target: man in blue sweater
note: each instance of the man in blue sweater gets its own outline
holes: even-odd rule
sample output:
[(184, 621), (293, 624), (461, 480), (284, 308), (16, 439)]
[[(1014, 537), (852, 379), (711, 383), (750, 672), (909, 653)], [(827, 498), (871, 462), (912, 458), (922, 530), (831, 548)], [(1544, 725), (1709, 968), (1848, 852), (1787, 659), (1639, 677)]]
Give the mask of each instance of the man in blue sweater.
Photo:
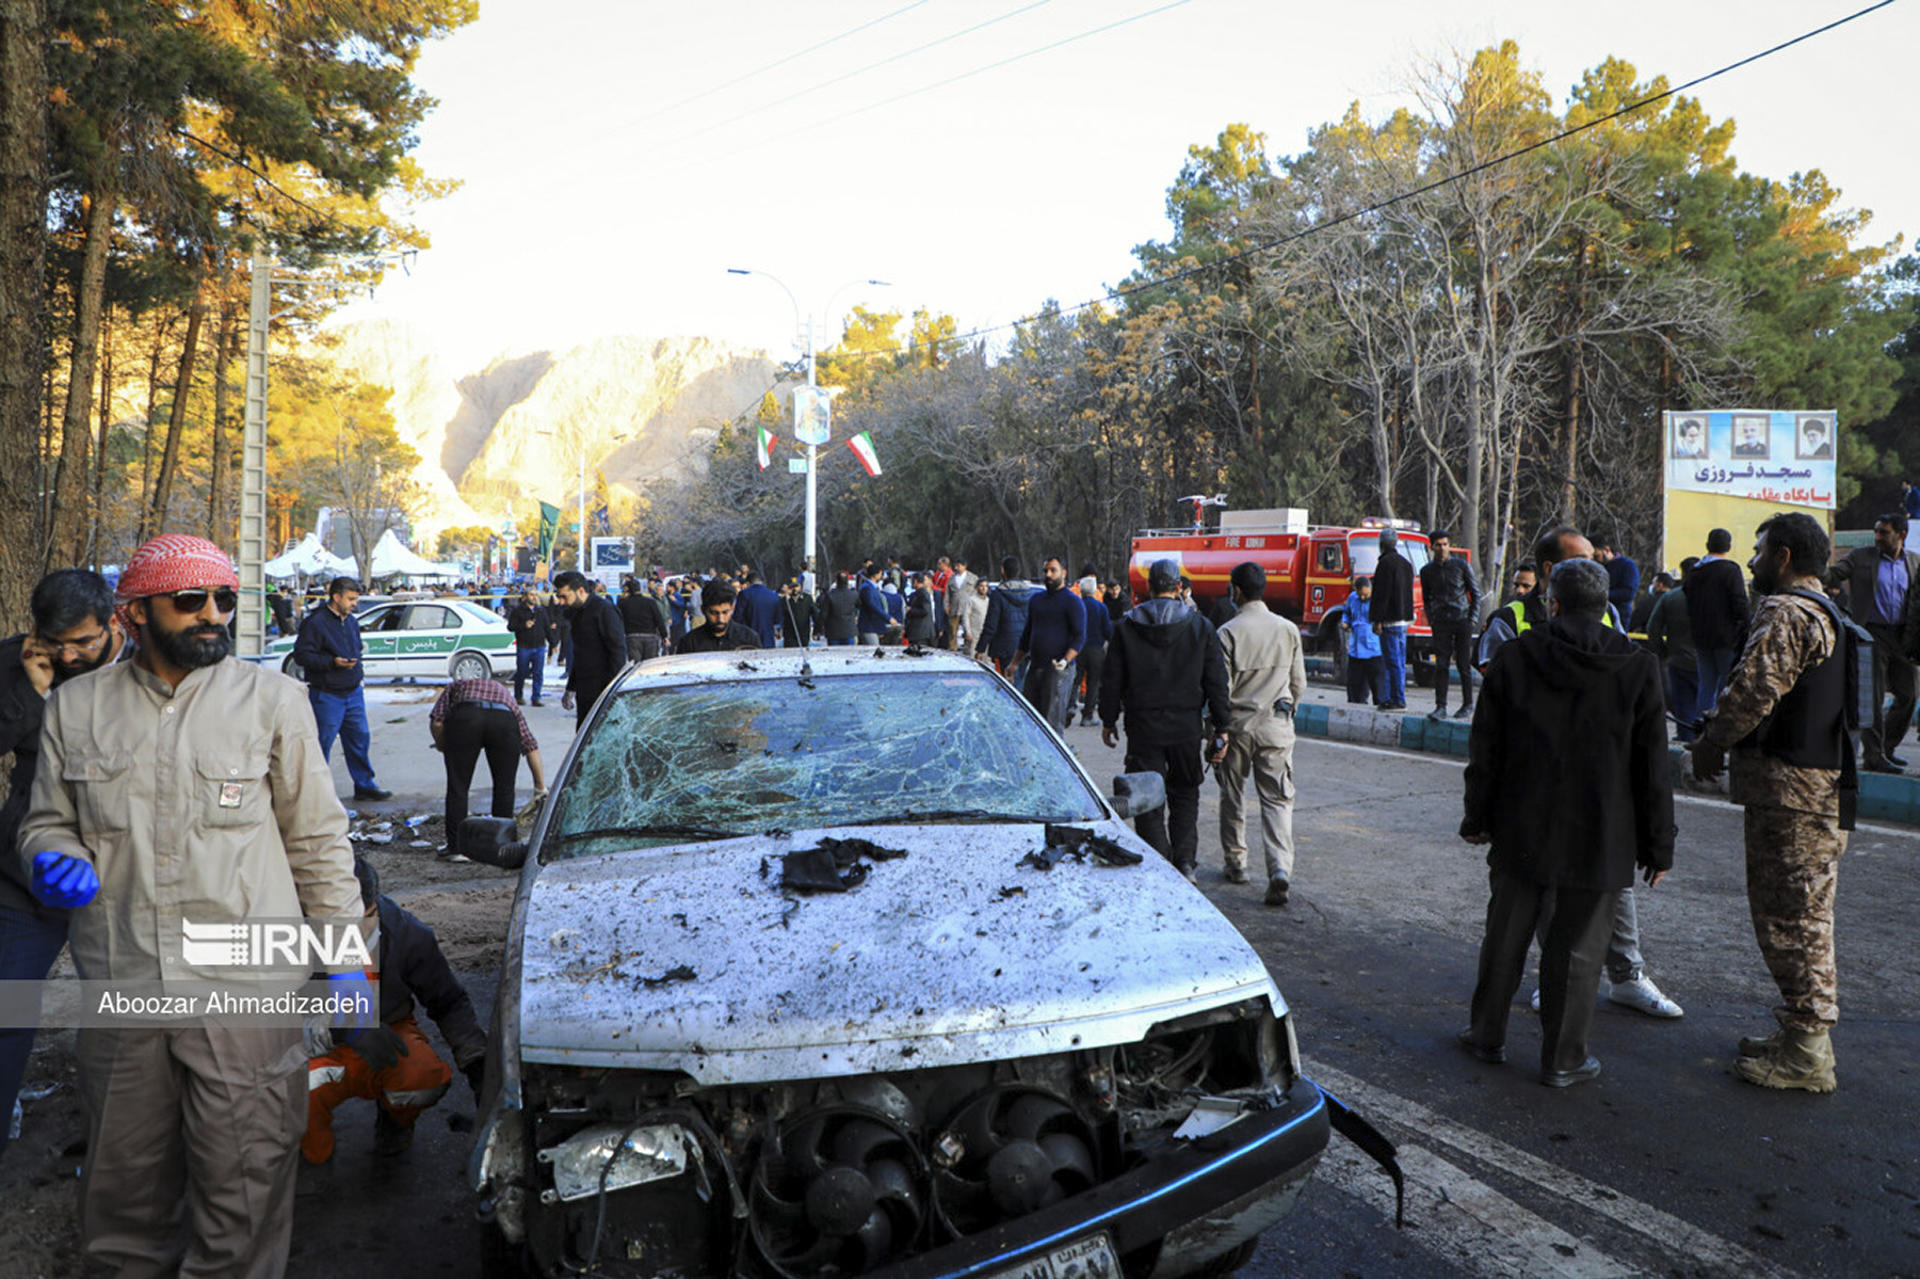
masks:
[(858, 588), (859, 605), (857, 627), (859, 645), (877, 647), (890, 624), (890, 616), (886, 598), (880, 586), (882, 571), (879, 565), (870, 561), (863, 567), (863, 576)]
[(311, 611), (301, 624), (294, 650), (295, 661), (304, 673), (323, 755), (329, 756), (336, 735), (343, 745), (356, 801), (378, 801), (391, 798), (391, 792), (379, 787), (370, 759), (370, 727), (364, 704), (362, 656), (363, 642), (354, 611), (361, 592), (357, 579), (341, 576), (329, 582), (327, 606)]
[(1616, 551), (1611, 541), (1603, 535), (1595, 540), (1593, 558), (1604, 566), (1609, 578), (1609, 602), (1623, 618), (1631, 615), (1640, 583), (1640, 571), (1636, 562), (1629, 557)]
[(1029, 659), (1022, 691), (1032, 705), (1059, 733), (1064, 733), (1069, 713), (1069, 695), (1077, 680), (1076, 660), (1086, 641), (1085, 609), (1079, 596), (1069, 588), (1063, 562), (1056, 556), (1044, 560), (1042, 591), (1031, 598), (1014, 658), (1016, 668), (1024, 657)]

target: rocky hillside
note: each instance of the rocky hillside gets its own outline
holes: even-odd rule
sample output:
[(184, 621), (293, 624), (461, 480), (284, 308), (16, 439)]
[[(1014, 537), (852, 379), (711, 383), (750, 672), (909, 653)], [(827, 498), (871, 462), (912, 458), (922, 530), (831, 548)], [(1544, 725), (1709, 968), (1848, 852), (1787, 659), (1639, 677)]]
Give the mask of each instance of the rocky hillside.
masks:
[(563, 352), (540, 351), (499, 357), (482, 370), (462, 375), (444, 365), (421, 336), (400, 325), (385, 322), (354, 325), (344, 330), (337, 360), (366, 381), (390, 387), (399, 433), (423, 458), (418, 480), (430, 491), (432, 507), (418, 523), (425, 529), (497, 520), (525, 511), (534, 497), (566, 507), (574, 501), (583, 451), (589, 476), (599, 468), (612, 485), (639, 494), (700, 464), (704, 444), (723, 423), (752, 408), (777, 381), (777, 365), (766, 355), (705, 338), (606, 337)]

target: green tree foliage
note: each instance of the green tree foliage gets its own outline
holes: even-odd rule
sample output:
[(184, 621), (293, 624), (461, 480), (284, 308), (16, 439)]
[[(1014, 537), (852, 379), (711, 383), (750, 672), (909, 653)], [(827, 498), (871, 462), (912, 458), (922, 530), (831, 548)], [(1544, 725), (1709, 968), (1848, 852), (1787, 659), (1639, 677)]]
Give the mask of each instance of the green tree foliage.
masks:
[[(946, 360), (915, 360), (899, 314), (859, 311), (822, 362), (823, 380), (849, 389), (837, 406), (839, 436), (870, 430), (886, 471), (871, 481), (831, 449), (820, 476), (824, 557), (841, 567), (890, 549), (912, 564), (957, 551), (979, 565), (1055, 552), (1117, 569), (1136, 528), (1185, 522), (1178, 497), (1225, 489), (1236, 507), (1303, 506), (1324, 523), (1389, 513), (1447, 525), (1486, 562), (1561, 518), (1601, 527), (1644, 562), (1659, 563), (1661, 413), (1714, 406), (1837, 408), (1843, 425), (1842, 494), (1886, 490), (1900, 465), (1898, 426), (1861, 427), (1895, 410), (1897, 365), (1886, 345), (1916, 312), (1896, 290), (1916, 268), (1889, 269), (1867, 223), (1816, 170), (1773, 181), (1738, 169), (1732, 121), (1712, 121), (1696, 100), (1676, 95), (1610, 120), (1622, 107), (1666, 93), (1667, 81), (1608, 58), (1579, 79), (1561, 105), (1509, 41), (1418, 69), (1413, 105), (1373, 121), (1352, 105), (1289, 156), (1274, 155), (1258, 129), (1235, 123), (1190, 151), (1167, 193), (1168, 237), (1142, 243), (1113, 310), (1044, 307), (997, 348), (954, 349)], [(780, 465), (758, 471), (750, 428), (722, 431), (707, 480), (657, 507), (662, 544), (692, 559), (755, 557), (778, 571), (797, 557), (801, 483)]]

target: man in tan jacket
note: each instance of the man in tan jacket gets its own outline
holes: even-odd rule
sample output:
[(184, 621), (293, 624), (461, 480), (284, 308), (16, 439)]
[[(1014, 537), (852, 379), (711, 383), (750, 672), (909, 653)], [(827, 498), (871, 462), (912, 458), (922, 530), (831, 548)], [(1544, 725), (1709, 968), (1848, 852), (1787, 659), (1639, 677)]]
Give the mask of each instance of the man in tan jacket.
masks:
[(1293, 713), (1307, 690), (1301, 638), (1294, 623), (1268, 610), (1263, 601), (1267, 575), (1259, 563), (1243, 562), (1231, 574), (1232, 598), (1239, 612), (1218, 631), (1229, 677), (1232, 715), (1228, 745), (1214, 760), (1221, 796), (1221, 839), (1226, 877), (1232, 883), (1248, 882), (1244, 787), (1251, 772), (1259, 802), (1268, 885), (1265, 905), (1286, 906), (1294, 860), (1291, 807), (1295, 789), (1291, 760), (1295, 737)]
[[(189, 962), (183, 925), (300, 918), (358, 924), (360, 908), (346, 823), (301, 685), (275, 671), (231, 659), (227, 624), (237, 603), (237, 580), (226, 554), (202, 539), (171, 534), (152, 539), (132, 555), (116, 594), (139, 641), (134, 659), (59, 686), (45, 705), (40, 764), (17, 847), (39, 900), (72, 909), (69, 946), (81, 979), (148, 996), (183, 998), (214, 980), (239, 981), (262, 971)], [(156, 1025), (92, 1024), (78, 1035), (80, 1090), (88, 1115), (88, 1149), (80, 1183), (80, 1219), (87, 1273), (263, 1277), (284, 1271), (290, 1236), (297, 1145), (306, 1123), (306, 1057), (300, 1020), (271, 1025), (202, 1014)]]

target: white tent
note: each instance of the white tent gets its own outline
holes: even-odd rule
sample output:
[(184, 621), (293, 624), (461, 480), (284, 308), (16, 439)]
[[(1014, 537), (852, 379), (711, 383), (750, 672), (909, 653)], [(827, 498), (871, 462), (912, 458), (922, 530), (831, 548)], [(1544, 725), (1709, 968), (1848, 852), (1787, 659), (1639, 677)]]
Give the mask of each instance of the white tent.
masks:
[(322, 546), (317, 536), (310, 532), (296, 547), (263, 565), (264, 573), (269, 578), (284, 580), (297, 577), (336, 576), (360, 577), (357, 561), (334, 556)]
[(371, 555), (371, 577), (378, 578), (399, 575), (410, 577), (425, 577), (440, 578), (457, 576), (444, 566), (425, 559), (402, 544), (395, 531), (389, 529), (383, 532)]

